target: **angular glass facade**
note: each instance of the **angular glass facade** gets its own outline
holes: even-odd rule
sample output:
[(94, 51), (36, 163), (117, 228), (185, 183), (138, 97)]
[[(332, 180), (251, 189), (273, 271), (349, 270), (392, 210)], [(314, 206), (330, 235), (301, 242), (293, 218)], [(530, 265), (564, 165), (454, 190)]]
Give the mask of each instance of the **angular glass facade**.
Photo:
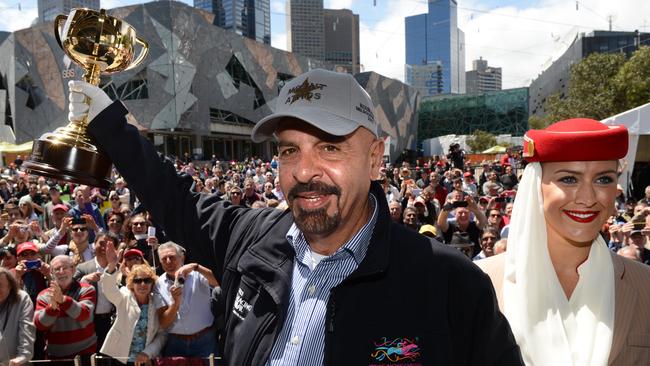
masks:
[(223, 28), (265, 44), (270, 44), (271, 39), (270, 30), (270, 0), (194, 0), (194, 6), (201, 9), (211, 12), (215, 15), (214, 24)]
[(521, 136), (528, 130), (528, 88), (516, 88), (476, 95), (465, 95), (438, 97), (424, 100), (420, 103), (418, 117), (418, 141), (451, 134), (463, 135), (470, 134), (478, 129), (489, 132), (496, 135), (501, 134), (510, 134), (514, 136)]
[[(415, 79), (409, 80), (409, 69), (407, 67), (405, 81), (420, 91), (424, 97), (439, 94), (461, 94), (465, 92), (465, 67), (464, 34), (457, 26), (457, 5), (455, 0), (428, 0), (428, 13), (407, 17), (405, 19), (405, 64), (412, 66), (422, 66), (434, 64), (441, 66), (442, 74), (442, 91), (435, 91), (425, 85), (419, 85)], [(432, 79), (434, 83), (438, 84), (438, 80)]]

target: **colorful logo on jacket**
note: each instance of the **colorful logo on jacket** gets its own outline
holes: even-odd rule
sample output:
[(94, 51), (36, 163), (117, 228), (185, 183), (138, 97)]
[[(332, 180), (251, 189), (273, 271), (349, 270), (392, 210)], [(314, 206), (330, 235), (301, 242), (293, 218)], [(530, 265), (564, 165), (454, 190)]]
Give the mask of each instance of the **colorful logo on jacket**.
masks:
[(387, 337), (383, 337), (380, 341), (374, 343), (375, 350), (369, 355), (376, 361), (386, 363), (394, 364), (398, 362), (411, 364), (419, 359), (421, 354), (418, 344), (418, 338), (404, 338), (388, 339)]

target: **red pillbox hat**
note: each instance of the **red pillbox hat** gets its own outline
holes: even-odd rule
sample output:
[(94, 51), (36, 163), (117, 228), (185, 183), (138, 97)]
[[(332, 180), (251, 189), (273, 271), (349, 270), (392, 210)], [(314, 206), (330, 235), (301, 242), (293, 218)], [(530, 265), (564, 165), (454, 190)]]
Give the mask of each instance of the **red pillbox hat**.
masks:
[(608, 126), (596, 120), (579, 118), (561, 121), (553, 124), (542, 130), (529, 130), (524, 136), (523, 157), (529, 162), (585, 161), (617, 160), (626, 156), (628, 148), (628, 131), (623, 125)]

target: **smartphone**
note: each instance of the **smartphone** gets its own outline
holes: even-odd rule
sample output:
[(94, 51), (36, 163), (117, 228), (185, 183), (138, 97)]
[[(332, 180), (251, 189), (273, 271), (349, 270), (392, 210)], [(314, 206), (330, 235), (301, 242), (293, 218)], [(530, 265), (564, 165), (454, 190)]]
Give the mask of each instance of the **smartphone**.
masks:
[(41, 266), (41, 260), (37, 260), (29, 260), (25, 262), (26, 269), (29, 270), (36, 270), (40, 268)]
[(506, 201), (506, 198), (504, 197), (496, 197), (495, 200), (495, 202), (502, 203)]
[(148, 229), (148, 237), (155, 237), (156, 235), (156, 228), (152, 226), (149, 226)]
[(454, 208), (463, 207), (468, 207), (468, 202), (466, 201), (456, 201), (452, 203), (452, 205)]

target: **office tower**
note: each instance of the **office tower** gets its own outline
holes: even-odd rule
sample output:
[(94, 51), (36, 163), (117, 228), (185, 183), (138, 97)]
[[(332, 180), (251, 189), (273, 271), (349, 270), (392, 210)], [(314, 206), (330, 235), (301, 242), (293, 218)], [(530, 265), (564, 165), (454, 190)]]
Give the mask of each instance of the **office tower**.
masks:
[(359, 73), (360, 64), (359, 57), (359, 16), (350, 10), (346, 9), (335, 10), (333, 9), (324, 9), (324, 38), (325, 43), (324, 48), (324, 60), (335, 65), (335, 70), (355, 74)]
[(474, 70), (466, 71), (466, 90), (467, 94), (481, 94), (490, 91), (494, 91), (501, 90), (502, 86), (502, 69), (499, 67), (494, 67), (488, 66), (488, 61), (481, 58), (478, 60), (474, 60), (472, 64)]
[(297, 53), (301, 55), (318, 59), (323, 61), (325, 54), (324, 17), (323, 4), (323, 0), (287, 0), (286, 5), (286, 23), (288, 40), (287, 45), (290, 52)]
[(270, 45), (271, 40), (270, 25), (270, 0), (194, 0), (194, 6), (213, 13), (215, 16), (213, 23), (218, 26), (262, 43)]
[[(461, 94), (465, 92), (465, 56), (464, 33), (457, 27), (457, 2), (453, 0), (428, 0), (428, 13), (407, 17), (405, 21), (405, 44), (406, 58), (405, 76), (406, 82), (420, 91), (424, 97), (439, 94)], [(422, 73), (429, 69), (435, 69), (430, 78), (419, 79), (419, 84), (415, 84), (409, 77), (414, 75), (414, 69), (419, 69)]]

